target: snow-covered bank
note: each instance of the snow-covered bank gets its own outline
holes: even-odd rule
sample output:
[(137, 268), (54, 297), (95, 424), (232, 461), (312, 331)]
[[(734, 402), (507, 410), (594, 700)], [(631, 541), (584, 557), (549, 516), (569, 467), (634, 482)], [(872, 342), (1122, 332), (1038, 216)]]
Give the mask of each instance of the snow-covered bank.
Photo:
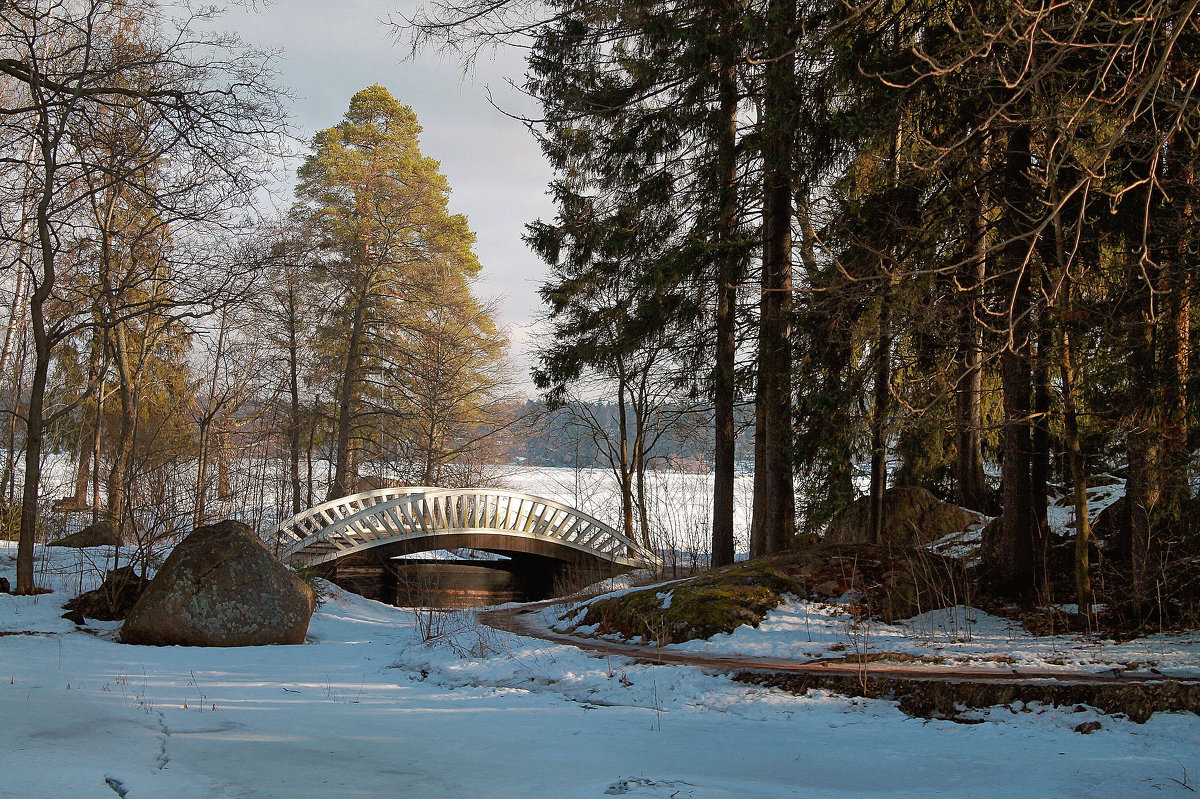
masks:
[[(844, 603), (816, 602), (790, 596), (777, 608), (770, 611), (756, 629), (744, 624), (731, 633), (714, 635), (711, 639), (664, 646), (666, 650), (802, 660), (863, 655), (913, 657), (930, 662), (989, 667), (1005, 672), (1024, 669), (1045, 673), (1060, 670), (1098, 673), (1160, 674), (1185, 678), (1200, 678), (1200, 632), (1152, 635), (1120, 643), (1099, 635), (1068, 634), (1035, 636), (1016, 622), (962, 605), (935, 610), (893, 624), (855, 618)], [(595, 626), (573, 627), (581, 615), (577, 612), (565, 615), (562, 607), (551, 607), (540, 612), (540, 619), (548, 629), (587, 635), (596, 633)]]
[[(306, 646), (222, 649), (128, 647), (107, 639), (114, 625), (92, 624), (83, 632), (58, 616), (67, 591), (34, 598), (0, 596), (0, 703), (0, 796), (27, 799), (82, 797), (304, 797), (506, 797), (566, 799), (618, 795), (636, 797), (1049, 796), (1109, 797), (1190, 795), (1200, 774), (1200, 716), (1159, 713), (1144, 726), (1097, 714), (1040, 708), (1024, 714), (1001, 708), (982, 713), (986, 723), (967, 725), (907, 718), (889, 702), (854, 700), (818, 692), (799, 697), (736, 683), (689, 667), (657, 667), (488, 631), (462, 620), (431, 645), (420, 642), (413, 614), (333, 589), (315, 616)], [(12, 547), (0, 543), (0, 574), (12, 578)], [(1104, 729), (1088, 737), (1072, 732), (1077, 724), (1098, 718)]]

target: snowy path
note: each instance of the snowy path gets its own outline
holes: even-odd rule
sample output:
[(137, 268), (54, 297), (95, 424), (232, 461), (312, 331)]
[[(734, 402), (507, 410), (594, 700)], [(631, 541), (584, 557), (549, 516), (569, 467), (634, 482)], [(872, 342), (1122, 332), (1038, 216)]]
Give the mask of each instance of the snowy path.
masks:
[[(1077, 658), (1073, 664), (1054, 665), (1043, 661), (1014, 666), (1009, 659), (988, 662), (982, 658), (961, 662), (952, 657), (937, 663), (928, 653), (922, 653), (928, 660), (888, 660), (888, 654), (914, 655), (912, 647), (882, 650), (865, 647), (867, 654), (881, 658), (864, 664), (826, 650), (822, 653), (810, 652), (799, 657), (747, 654), (762, 647), (731, 645), (722, 646), (718, 636), (712, 641), (699, 641), (661, 647), (651, 643), (632, 643), (612, 637), (588, 637), (562, 632), (558, 616), (563, 612), (560, 600), (480, 611), (480, 621), (498, 630), (539, 639), (603, 655), (617, 655), (660, 664), (688, 665), (725, 672), (755, 670), (849, 677), (886, 677), (925, 680), (1011, 684), (1045, 681), (1111, 685), (1170, 682), (1200, 683), (1200, 658), (1195, 657), (1197, 635), (1179, 636), (1173, 656), (1184, 655), (1192, 660), (1188, 663), (1172, 662), (1170, 672), (1148, 665), (1144, 657), (1131, 668), (1130, 661), (1111, 658), (1123, 648), (1114, 644), (1107, 660), (1094, 660), (1086, 667)], [(788, 614), (786, 605), (782, 612), (772, 612), (757, 631), (746, 626), (736, 631), (740, 641), (764, 637), (779, 616)], [(785, 651), (801, 653), (810, 648), (793, 640)], [(845, 633), (833, 642), (843, 651), (845, 647)]]

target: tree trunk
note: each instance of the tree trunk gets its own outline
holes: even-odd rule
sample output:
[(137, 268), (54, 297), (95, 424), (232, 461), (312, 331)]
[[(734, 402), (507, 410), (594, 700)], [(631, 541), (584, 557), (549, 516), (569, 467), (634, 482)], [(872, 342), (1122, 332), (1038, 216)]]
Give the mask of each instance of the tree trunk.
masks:
[(1168, 185), (1170, 189), (1169, 219), (1173, 226), (1163, 250), (1161, 279), (1162, 301), (1162, 346), (1159, 383), (1162, 387), (1162, 469), (1164, 522), (1169, 528), (1182, 529), (1185, 524), (1185, 505), (1191, 494), (1188, 478), (1188, 465), (1191, 455), (1188, 444), (1188, 393), (1192, 280), (1191, 270), (1195, 268), (1195, 223), (1193, 208), (1195, 146), (1184, 132), (1176, 132), (1170, 140)]
[(310, 507), (314, 506), (314, 470), (313, 455), (315, 443), (315, 437), (318, 421), (320, 417), (320, 398), (319, 393), (314, 399), (312, 417), (308, 432), (306, 451), (306, 505)]
[(301, 513), (305, 508), (300, 475), (301, 429), (302, 422), (300, 400), (299, 361), (299, 344), (296, 293), (289, 277), (287, 302), (288, 301), (286, 320), (288, 339), (287, 351), (290, 407), (290, 415), (288, 432), (289, 450), (289, 469), (291, 486), (293, 515)]
[(735, 555), (734, 534), (734, 508), (736, 429), (735, 423), (736, 313), (737, 288), (742, 274), (741, 254), (734, 241), (737, 228), (737, 194), (736, 147), (737, 104), (736, 65), (723, 66), (720, 90), (722, 124), (717, 149), (718, 195), (719, 213), (716, 243), (718, 250), (715, 365), (713, 380), (715, 441), (711, 565), (717, 567), (733, 564)]
[(871, 439), (871, 450), (868, 528), (871, 542), (881, 543), (885, 515), (884, 498), (887, 482), (887, 432), (891, 394), (891, 355), (892, 343), (891, 320), (891, 280), (889, 276), (880, 299), (878, 326), (874, 357), (875, 361), (872, 410), (870, 423)]
[(42, 315), (42, 300), (35, 299), (31, 304), (31, 317), (33, 321), (35, 352), (34, 372), (30, 392), (26, 430), (25, 453), (25, 471), (22, 498), (22, 508), (16, 574), (15, 594), (31, 594), (37, 591), (34, 581), (33, 566), (33, 552), (37, 526), (39, 489), (41, 473), (41, 456), (44, 430), (43, 425), (44, 398), (50, 362), (50, 342), (46, 332)]
[(131, 481), (131, 470), (137, 415), (137, 394), (132, 366), (130, 362), (124, 323), (116, 323), (112, 328), (112, 353), (118, 379), (118, 396), (120, 403), (120, 422), (110, 472), (108, 487), (108, 516), (119, 532), (123, 532), (127, 511), (128, 491)]
[[(868, 528), (871, 542), (882, 542), (885, 512), (884, 497), (887, 485), (887, 463), (888, 433), (892, 387), (892, 357), (893, 333), (892, 329), (893, 297), (896, 282), (892, 255), (888, 254), (880, 257), (880, 277), (882, 283), (875, 350), (875, 361), (871, 423), (871, 451)], [(892, 189), (898, 188), (900, 181), (900, 155), (903, 133), (903, 120), (901, 116), (897, 121), (890, 145), (889, 166)]]
[(55, 177), (53, 154), (43, 139), (42, 156), (45, 167), (36, 215), (42, 281), (34, 284), (30, 297), (30, 320), (34, 343), (34, 369), (26, 418), (25, 467), (18, 546), (15, 594), (31, 594), (38, 591), (34, 581), (33, 556), (38, 518), (38, 504), (41, 470), (41, 459), (44, 431), (44, 402), (51, 357), (52, 340), (46, 325), (44, 305), (51, 295), (56, 278), (55, 255), (49, 212)]
[(987, 242), (986, 212), (991, 198), (982, 179), (979, 186), (969, 191), (967, 214), (970, 251), (959, 271), (960, 306), (958, 324), (958, 372), (955, 386), (956, 400), (956, 492), (958, 504), (977, 511), (986, 511), (989, 505), (983, 465), (982, 443), (983, 437), (982, 390), (983, 326), (979, 319), (981, 287), (986, 276)]
[[(1038, 316), (1037, 348), (1032, 374), (1033, 390), (1032, 426), (1030, 467), (1031, 503), (1035, 533), (1035, 557), (1040, 564), (1043, 560), (1048, 533), (1047, 522), (1051, 460), (1050, 421), (1050, 367), (1052, 359), (1052, 332), (1046, 318)], [(1039, 583), (1042, 576), (1039, 571)]]
[(230, 443), (231, 433), (219, 429), (216, 438), (217, 462), (218, 475), (217, 480), (217, 495), (219, 501), (228, 502), (233, 496), (231, 473), (231, 463), (232, 455)]
[(756, 463), (752, 555), (759, 556), (781, 552), (791, 544), (795, 529), (795, 503), (791, 449), (792, 434), (791, 351), (791, 231), (794, 172), (791, 161), (794, 138), (796, 0), (770, 0), (767, 13), (769, 59), (765, 69), (762, 128), (764, 185), (763, 219), (764, 237), (758, 368), (756, 387)]
[[(1090, 619), (1094, 602), (1090, 577), (1090, 529), (1085, 461), (1080, 446), (1075, 395), (1075, 370), (1071, 339), (1064, 326), (1058, 355), (1062, 391), (1065, 440), (1072, 483), (1075, 518), (1074, 572), (1076, 595), (1079, 611)], [(1069, 302), (1069, 286), (1064, 288), (1064, 306)]]
[(1031, 163), (1029, 127), (1020, 124), (1010, 132), (1007, 145), (1002, 216), (1002, 234), (1006, 243), (1003, 255), (1004, 300), (1009, 306), (1008, 332), (1010, 339), (1001, 357), (1001, 374), (1003, 398), (1003, 459), (1002, 463), (1003, 503), (1002, 528), (994, 543), (990, 568), (993, 583), (999, 593), (1016, 598), (1029, 597), (1034, 589), (1036, 576), (1034, 519), (1031, 485), (1031, 431), (1030, 299), (1029, 250), (1026, 208), (1032, 193), (1027, 173)]
[[(11, 412), (8, 416), (7, 440), (6, 444), (4, 473), (0, 478), (0, 486), (7, 494), (9, 506), (14, 505), (16, 501), (16, 481), (15, 474), (18, 451), (16, 433), (19, 414)], [(28, 347), (27, 324), (22, 324), (13, 369), (13, 379), (9, 396), (9, 407), (20, 408), (23, 402)]]
[[(646, 504), (646, 488), (645, 484), (646, 462), (645, 453), (640, 453), (635, 463), (636, 469), (636, 496), (638, 512), (638, 521), (641, 532), (641, 543), (649, 549), (652, 548), (648, 511)], [(639, 432), (638, 441), (643, 437)]]
[[(70, 502), (73, 508), (82, 509), (87, 507), (93, 445), (93, 440), (99, 421), (98, 401), (92, 408), (84, 401), (81, 408), (81, 422), (76, 441), (77, 464), (74, 483), (74, 491)], [(99, 364), (99, 354), (100, 344), (93, 335), (91, 347), (92, 351), (89, 360), (88, 383), (89, 390), (96, 381)], [(102, 387), (97, 385), (97, 400)]]
[(627, 381), (624, 369), (618, 357), (617, 361), (618, 381), (618, 433), (619, 437), (618, 448), (619, 483), (621, 494), (622, 532), (631, 540), (636, 540), (634, 528), (633, 485), (634, 470), (629, 449), (627, 409)]
[(1128, 349), (1128, 369), (1134, 394), (1131, 398), (1131, 428), (1127, 436), (1128, 456), (1128, 475), (1125, 500), (1128, 510), (1130, 560), (1131, 564), (1130, 598), (1140, 614), (1147, 612), (1153, 602), (1151, 558), (1157, 531), (1157, 521), (1161, 511), (1162, 485), (1157, 478), (1162, 438), (1155, 399), (1145, 395), (1147, 387), (1153, 387), (1156, 374), (1154, 360), (1155, 346), (1154, 323), (1148, 319), (1135, 317), (1129, 320)]
[(362, 291), (356, 304), (338, 398), (338, 414), (336, 426), (336, 454), (335, 471), (327, 499), (334, 499), (355, 493), (358, 478), (357, 447), (353, 439), (357, 417), (356, 408), (362, 364), (362, 347), (365, 328), (366, 303), (368, 299), (368, 292)]
[(198, 528), (204, 523), (206, 514), (207, 480), (207, 466), (209, 457), (210, 441), (210, 430), (212, 419), (211, 415), (207, 414), (199, 421), (198, 430), (197, 477), (194, 505), (193, 528)]

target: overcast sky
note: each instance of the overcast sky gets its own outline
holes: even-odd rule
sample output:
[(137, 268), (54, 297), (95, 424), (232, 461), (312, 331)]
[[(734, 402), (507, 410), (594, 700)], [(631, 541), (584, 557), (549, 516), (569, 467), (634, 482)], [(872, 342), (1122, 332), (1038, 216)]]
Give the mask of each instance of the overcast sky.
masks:
[(217, 27), (236, 32), (251, 45), (283, 51), (277, 64), (281, 82), (296, 95), (292, 119), (306, 141), (316, 131), (339, 123), (354, 93), (376, 82), (386, 87), (399, 101), (412, 107), (422, 125), (421, 152), (438, 160), (452, 188), (451, 211), (465, 214), (477, 238), (476, 251), (482, 266), (479, 294), (500, 299), (500, 318), (509, 333), (515, 362), (525, 384), (530, 363), (526, 350), (540, 306), (536, 291), (544, 273), (543, 263), (520, 241), (526, 222), (554, 216), (546, 191), (551, 172), (532, 136), (522, 124), (493, 107), (487, 97), (509, 113), (533, 114), (534, 104), (507, 85), (506, 78), (521, 83), (524, 68), (522, 52), (515, 50), (480, 57), (472, 74), (464, 75), (460, 61), (430, 53), (406, 62), (407, 48), (394, 42), (381, 19), (410, 11), (418, 4), (412, 0), (277, 0), (256, 10), (231, 9)]

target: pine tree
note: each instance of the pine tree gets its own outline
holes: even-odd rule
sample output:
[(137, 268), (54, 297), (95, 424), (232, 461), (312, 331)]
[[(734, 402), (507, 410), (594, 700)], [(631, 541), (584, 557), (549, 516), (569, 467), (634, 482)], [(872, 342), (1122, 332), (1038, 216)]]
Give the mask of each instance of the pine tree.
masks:
[[(464, 217), (448, 212), (449, 187), (436, 161), (421, 154), (418, 143), (420, 128), (412, 109), (399, 103), (383, 86), (375, 85), (356, 93), (342, 122), (315, 135), (310, 154), (299, 170), (297, 215), (306, 227), (319, 254), (314, 270), (329, 298), (328, 310), (317, 330), (321, 356), (334, 380), (336, 445), (335, 470), (328, 494), (332, 498), (354, 493), (364, 452), (373, 441), (377, 452), (391, 420), (416, 413), (428, 423), (419, 434), (429, 438), (424, 476), (436, 476), (439, 463), (449, 456), (445, 434), (428, 426), (429, 410), (404, 409), (401, 398), (416, 390), (418, 407), (424, 401), (415, 385), (430, 385), (452, 375), (436, 371), (455, 364), (457, 382), (438, 387), (457, 394), (457, 409), (483, 407), (483, 392), (463, 381), (470, 375), (456, 357), (477, 358), (479, 375), (489, 373), (504, 346), (488, 314), (473, 299), (453, 300), (460, 295), (470, 296), (470, 283), (481, 267), (472, 249), (474, 238)], [(460, 349), (454, 358), (431, 350), (431, 336), (448, 325), (462, 325), (471, 335), (449, 342)]]

